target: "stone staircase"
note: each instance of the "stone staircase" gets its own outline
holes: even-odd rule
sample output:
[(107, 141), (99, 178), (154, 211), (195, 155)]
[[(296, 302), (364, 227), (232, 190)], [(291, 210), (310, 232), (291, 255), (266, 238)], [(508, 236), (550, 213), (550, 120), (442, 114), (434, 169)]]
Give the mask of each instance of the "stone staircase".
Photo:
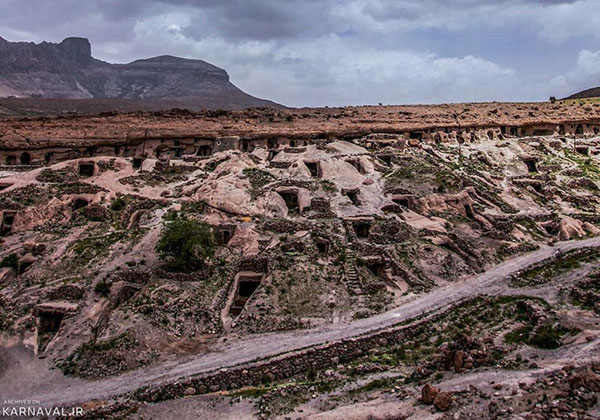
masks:
[(356, 256), (355, 251), (351, 248), (346, 248), (346, 259), (344, 265), (344, 271), (346, 279), (346, 283), (349, 291), (351, 295), (360, 299), (362, 298), (363, 292), (356, 267)]

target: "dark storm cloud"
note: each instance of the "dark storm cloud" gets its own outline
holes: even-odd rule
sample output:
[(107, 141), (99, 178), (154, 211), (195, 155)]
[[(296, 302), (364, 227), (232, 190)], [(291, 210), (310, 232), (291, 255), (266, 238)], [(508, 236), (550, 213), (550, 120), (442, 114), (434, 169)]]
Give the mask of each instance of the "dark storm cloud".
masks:
[(81, 0), (0, 0), (0, 35), (10, 40), (59, 41), (68, 36), (85, 36), (91, 40), (95, 57), (115, 62), (124, 62), (143, 57), (166, 54), (203, 59), (226, 69), (235, 83), (249, 92), (292, 105), (331, 105), (385, 102), (431, 102), (473, 100), (510, 100), (543, 99), (550, 94), (560, 96), (587, 84), (600, 83), (600, 13), (599, 0), (452, 0)]

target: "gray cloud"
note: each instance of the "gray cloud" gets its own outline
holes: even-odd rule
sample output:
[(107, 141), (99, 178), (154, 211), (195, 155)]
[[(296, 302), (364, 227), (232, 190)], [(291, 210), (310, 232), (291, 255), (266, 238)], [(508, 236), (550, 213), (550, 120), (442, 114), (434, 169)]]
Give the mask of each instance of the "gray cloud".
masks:
[[(531, 100), (566, 94), (585, 83), (600, 83), (600, 76), (593, 70), (600, 45), (600, 0), (453, 0), (236, 0), (99, 0), (90, 2), (78, 0), (2, 0), (0, 35), (10, 40), (58, 41), (68, 36), (86, 36), (92, 41), (94, 56), (119, 63), (163, 53), (206, 60), (227, 69), (235, 83), (248, 92), (292, 105), (335, 105), (369, 103), (436, 102), (474, 100)], [(541, 69), (537, 62), (551, 63)]]

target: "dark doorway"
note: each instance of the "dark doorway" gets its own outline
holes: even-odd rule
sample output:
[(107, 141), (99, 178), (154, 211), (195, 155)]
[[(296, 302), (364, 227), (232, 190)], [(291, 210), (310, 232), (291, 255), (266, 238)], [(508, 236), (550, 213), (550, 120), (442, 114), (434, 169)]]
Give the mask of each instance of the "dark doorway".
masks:
[(402, 207), (409, 208), (409, 202), (408, 198), (403, 197), (393, 198), (392, 200), (394, 203)]
[(142, 165), (144, 159), (142, 158), (134, 158), (133, 161), (133, 168), (136, 169), (140, 169)]
[(421, 141), (422, 139), (423, 133), (421, 132), (410, 132), (409, 134), (409, 138), (411, 139), (415, 139)]
[(79, 166), (79, 175), (83, 177), (90, 177), (94, 175), (95, 169), (95, 165), (92, 163), (80, 163)]
[(74, 200), (72, 207), (73, 211), (76, 211), (87, 206), (89, 204), (87, 200), (80, 198), (78, 198)]
[(525, 159), (524, 162), (527, 166), (528, 170), (528, 172), (532, 173), (538, 171), (537, 166), (536, 160), (534, 159)]
[(235, 225), (220, 225), (215, 230), (215, 239), (218, 245), (224, 246), (228, 244), (231, 240), (234, 235), (235, 231)]
[(575, 134), (578, 135), (582, 135), (584, 134), (584, 130), (582, 125), (578, 125), (576, 128)]
[(372, 273), (376, 276), (383, 279), (387, 279), (387, 276), (385, 264), (382, 263), (377, 261), (368, 261), (366, 264), (366, 268)]
[(474, 214), (473, 209), (471, 205), (465, 204), (464, 207), (465, 213), (467, 218), (473, 219), (474, 218)]
[(360, 239), (365, 239), (369, 237), (370, 231), (370, 224), (366, 222), (357, 222), (353, 224), (353, 227), (357, 237)]
[(209, 145), (202, 145), (198, 147), (196, 155), (199, 156), (210, 156), (212, 153), (212, 147)]
[(11, 232), (12, 231), (12, 227), (16, 216), (16, 212), (14, 211), (4, 211), (2, 215), (2, 222), (0, 228), (0, 234), (3, 236)]
[(38, 310), (38, 347), (39, 351), (43, 351), (47, 345), (59, 330), (64, 317), (63, 313), (55, 311), (46, 311)]
[(330, 244), (328, 240), (322, 238), (319, 238), (315, 239), (315, 242), (319, 255), (324, 256), (328, 256), (329, 252)]
[(304, 163), (311, 175), (311, 177), (318, 178), (322, 177), (321, 176), (320, 166), (319, 162), (311, 161), (304, 161)]
[(53, 154), (52, 152), (49, 152), (45, 153), (45, 163), (47, 164), (51, 164), (53, 161)]
[(354, 189), (350, 190), (344, 190), (344, 194), (348, 197), (355, 206), (360, 206), (361, 202), (359, 198), (359, 190), (357, 189)]
[(239, 275), (237, 288), (235, 296), (229, 311), (231, 316), (236, 316), (241, 313), (250, 297), (251, 297), (261, 284), (262, 274), (242, 274), (244, 275)]
[(94, 147), (88, 147), (87, 149), (86, 147), (86, 152), (89, 157), (93, 157), (94, 156), (96, 152), (96, 148)]
[(20, 161), (21, 165), (30, 165), (31, 161), (31, 157), (29, 153), (25, 152), (20, 155)]
[(283, 199), (284, 200), (287, 207), (290, 211), (299, 211), (298, 197), (296, 192), (279, 192), (279, 194)]

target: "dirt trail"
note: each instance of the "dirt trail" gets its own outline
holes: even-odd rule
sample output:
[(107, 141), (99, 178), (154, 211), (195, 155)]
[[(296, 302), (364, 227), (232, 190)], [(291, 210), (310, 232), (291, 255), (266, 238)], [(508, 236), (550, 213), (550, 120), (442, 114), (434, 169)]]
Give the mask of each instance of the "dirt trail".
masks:
[(155, 366), (124, 374), (120, 376), (94, 381), (87, 381), (71, 378), (64, 378), (64, 384), (55, 383), (51, 386), (45, 382), (43, 375), (31, 382), (27, 390), (13, 396), (14, 391), (0, 382), (0, 397), (5, 398), (34, 398), (41, 401), (42, 405), (66, 405), (96, 399), (107, 399), (113, 396), (135, 390), (143, 385), (155, 385), (217, 369), (266, 358), (311, 346), (332, 342), (364, 334), (393, 325), (420, 315), (438, 310), (464, 299), (495, 291), (499, 283), (508, 276), (522, 269), (552, 256), (557, 248), (563, 251), (590, 246), (600, 246), (600, 237), (590, 239), (558, 243), (553, 247), (546, 247), (504, 262), (481, 274), (461, 282), (454, 283), (417, 298), (397, 308), (370, 318), (353, 321), (349, 323), (332, 325), (307, 330), (266, 334), (233, 341), (221, 344), (217, 352), (168, 361)]

